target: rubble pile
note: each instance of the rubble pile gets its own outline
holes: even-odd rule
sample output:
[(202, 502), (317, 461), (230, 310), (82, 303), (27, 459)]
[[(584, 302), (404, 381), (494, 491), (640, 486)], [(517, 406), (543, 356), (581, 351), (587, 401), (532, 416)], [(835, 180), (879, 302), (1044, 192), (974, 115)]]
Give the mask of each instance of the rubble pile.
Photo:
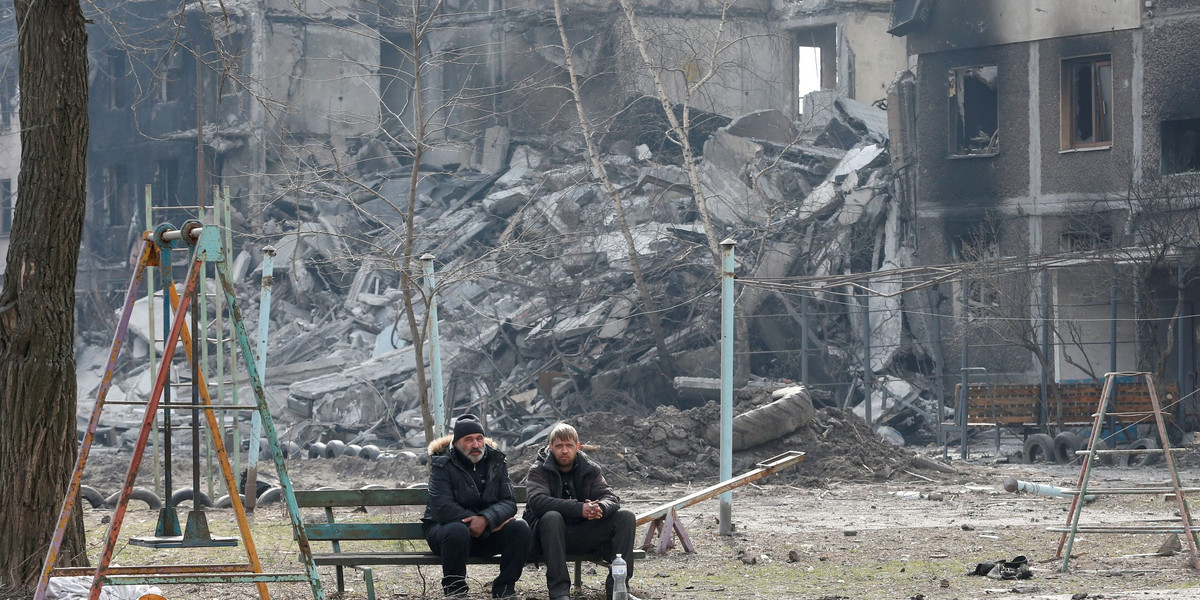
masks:
[[(712, 484), (716, 482), (720, 464), (719, 448), (707, 443), (697, 433), (720, 419), (719, 405), (711, 401), (703, 406), (682, 411), (670, 406), (659, 407), (654, 414), (643, 419), (605, 413), (585, 415), (571, 421), (578, 429), (588, 454), (604, 466), (607, 479), (615, 486), (668, 483)], [(812, 420), (792, 433), (771, 442), (733, 453), (733, 471), (736, 475), (755, 469), (757, 464), (787, 451), (796, 450), (807, 453), (804, 461), (770, 477), (772, 482), (822, 486), (833, 481), (871, 481), (888, 479), (905, 469), (914, 469), (910, 453), (879, 438), (864, 421), (847, 411), (827, 407), (817, 410)], [(764, 389), (745, 394), (734, 411), (741, 412), (770, 401), (770, 390)], [(533, 460), (537, 446), (509, 451), (510, 464), (523, 465)]]
[[(504, 128), (492, 128), (476, 165), (443, 165), (418, 179), (412, 256), (435, 256), (444, 394), (450, 414), (481, 413), (492, 435), (510, 447), (538, 445), (554, 421), (590, 414), (587, 429), (603, 440), (606, 426), (637, 435), (638, 450), (616, 452), (631, 477), (680, 482), (697, 476), (716, 460), (715, 450), (697, 435), (714, 421), (705, 397), (683, 394), (664, 370), (632, 276), (628, 248), (611, 198), (593, 172), (577, 137), (513, 140)], [(332, 440), (392, 449), (421, 447), (425, 442), (415, 374), (417, 363), (400, 291), (410, 169), (385, 159), (378, 143), (364, 141), (355, 158), (358, 174), (322, 177), (281, 189), (258, 231), (277, 249), (265, 386), (283, 440), (303, 448)], [(738, 241), (739, 278), (772, 278), (864, 272), (907, 262), (888, 154), (886, 112), (852, 100), (838, 99), (818, 129), (804, 129), (777, 112), (765, 111), (726, 120), (704, 140), (699, 175), (717, 236)], [(676, 377), (716, 378), (719, 370), (719, 295), (714, 263), (685, 168), (645, 145), (647, 131), (605, 140), (604, 168), (622, 195), (628, 226), (664, 328)], [(790, 358), (801, 332), (794, 308), (778, 293), (746, 286), (738, 301), (749, 331), (745, 339), (749, 378), (797, 379), (798, 363)], [(813, 362), (816, 383), (847, 386), (861, 371), (855, 315), (842, 298), (817, 294), (824, 316), (812, 325), (822, 343)], [(903, 336), (898, 296), (872, 298), (872, 370), (890, 366)], [(256, 323), (261, 252), (248, 243), (235, 260), (234, 273), (247, 323)], [(818, 410), (814, 421), (787, 439), (821, 448), (832, 431), (859, 436), (840, 411)], [(131, 361), (115, 383), (118, 395), (148, 393), (148, 369)], [(873, 456), (843, 455), (841, 469), (866, 475), (890, 463)], [(739, 455), (739, 469), (764, 457), (755, 451)], [(417, 298), (418, 327), (427, 329), (423, 299)], [(80, 396), (85, 399), (97, 386), (85, 376)], [(421, 265), (413, 263), (407, 272), (418, 278)]]

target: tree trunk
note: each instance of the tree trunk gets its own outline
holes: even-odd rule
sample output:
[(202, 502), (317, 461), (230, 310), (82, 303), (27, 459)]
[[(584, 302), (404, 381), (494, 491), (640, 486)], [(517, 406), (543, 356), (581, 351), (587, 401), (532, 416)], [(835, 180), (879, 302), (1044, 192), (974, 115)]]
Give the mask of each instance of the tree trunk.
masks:
[[(73, 354), (75, 277), (84, 218), (88, 125), (87, 40), (84, 17), (78, 0), (15, 0), (18, 35), (21, 140), (22, 148), (17, 200), (0, 303), (0, 441), (0, 563), (0, 578), (5, 588), (32, 588), (37, 583), (77, 455), (75, 362)], [(63, 541), (60, 564), (86, 565), (82, 520), (77, 510)]]

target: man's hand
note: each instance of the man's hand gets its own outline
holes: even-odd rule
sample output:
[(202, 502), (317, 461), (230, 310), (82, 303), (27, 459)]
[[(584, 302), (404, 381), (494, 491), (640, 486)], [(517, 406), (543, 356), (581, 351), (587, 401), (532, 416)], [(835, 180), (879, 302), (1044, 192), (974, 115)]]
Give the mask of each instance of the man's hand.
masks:
[(597, 502), (589, 500), (584, 502), (582, 510), (583, 517), (590, 520), (599, 519), (603, 517), (603, 510)]
[(481, 515), (475, 515), (473, 516), (462, 519), (463, 523), (467, 524), (471, 537), (476, 538), (480, 537), (487, 527), (488, 523), (487, 519)]

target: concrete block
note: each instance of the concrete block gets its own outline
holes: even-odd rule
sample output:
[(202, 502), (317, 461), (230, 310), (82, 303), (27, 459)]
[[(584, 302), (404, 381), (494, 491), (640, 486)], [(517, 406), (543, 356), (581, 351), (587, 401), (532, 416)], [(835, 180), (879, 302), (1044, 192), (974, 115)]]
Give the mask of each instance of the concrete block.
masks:
[(749, 170), (752, 165), (763, 156), (763, 146), (748, 140), (723, 131), (716, 131), (704, 144), (704, 155), (705, 161), (735, 174), (742, 174)]
[(485, 212), (500, 217), (507, 217), (513, 214), (528, 202), (532, 192), (531, 188), (522, 185), (506, 189), (502, 189), (492, 193), (485, 197), (482, 203)]
[(504, 126), (489, 127), (485, 132), (481, 164), (481, 171), (489, 173), (500, 173), (508, 163), (508, 151), (511, 138), (509, 130)]
[(792, 120), (778, 110), (772, 109), (765, 109), (737, 117), (725, 129), (729, 134), (743, 138), (769, 141), (784, 145), (792, 143), (800, 136)]

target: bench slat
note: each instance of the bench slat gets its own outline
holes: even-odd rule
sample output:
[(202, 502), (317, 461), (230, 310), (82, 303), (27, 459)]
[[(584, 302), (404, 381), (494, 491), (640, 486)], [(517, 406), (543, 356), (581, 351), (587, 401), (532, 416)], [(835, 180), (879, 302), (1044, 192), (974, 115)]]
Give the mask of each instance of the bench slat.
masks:
[(417, 522), (404, 523), (400, 522), (378, 523), (362, 522), (318, 523), (305, 525), (305, 531), (310, 541), (325, 541), (374, 540), (424, 540), (421, 523)]
[[(375, 566), (398, 565), (441, 565), (441, 558), (437, 555), (426, 552), (343, 552), (339, 553), (313, 553), (314, 563), (323, 566)], [(600, 561), (599, 555), (583, 554), (570, 554), (565, 558), (568, 563), (579, 561), (594, 562)], [(499, 561), (499, 555), (492, 556), (473, 556), (468, 558), (469, 564), (493, 564)], [(645, 559), (645, 551), (635, 550), (632, 557), (636, 560)]]

